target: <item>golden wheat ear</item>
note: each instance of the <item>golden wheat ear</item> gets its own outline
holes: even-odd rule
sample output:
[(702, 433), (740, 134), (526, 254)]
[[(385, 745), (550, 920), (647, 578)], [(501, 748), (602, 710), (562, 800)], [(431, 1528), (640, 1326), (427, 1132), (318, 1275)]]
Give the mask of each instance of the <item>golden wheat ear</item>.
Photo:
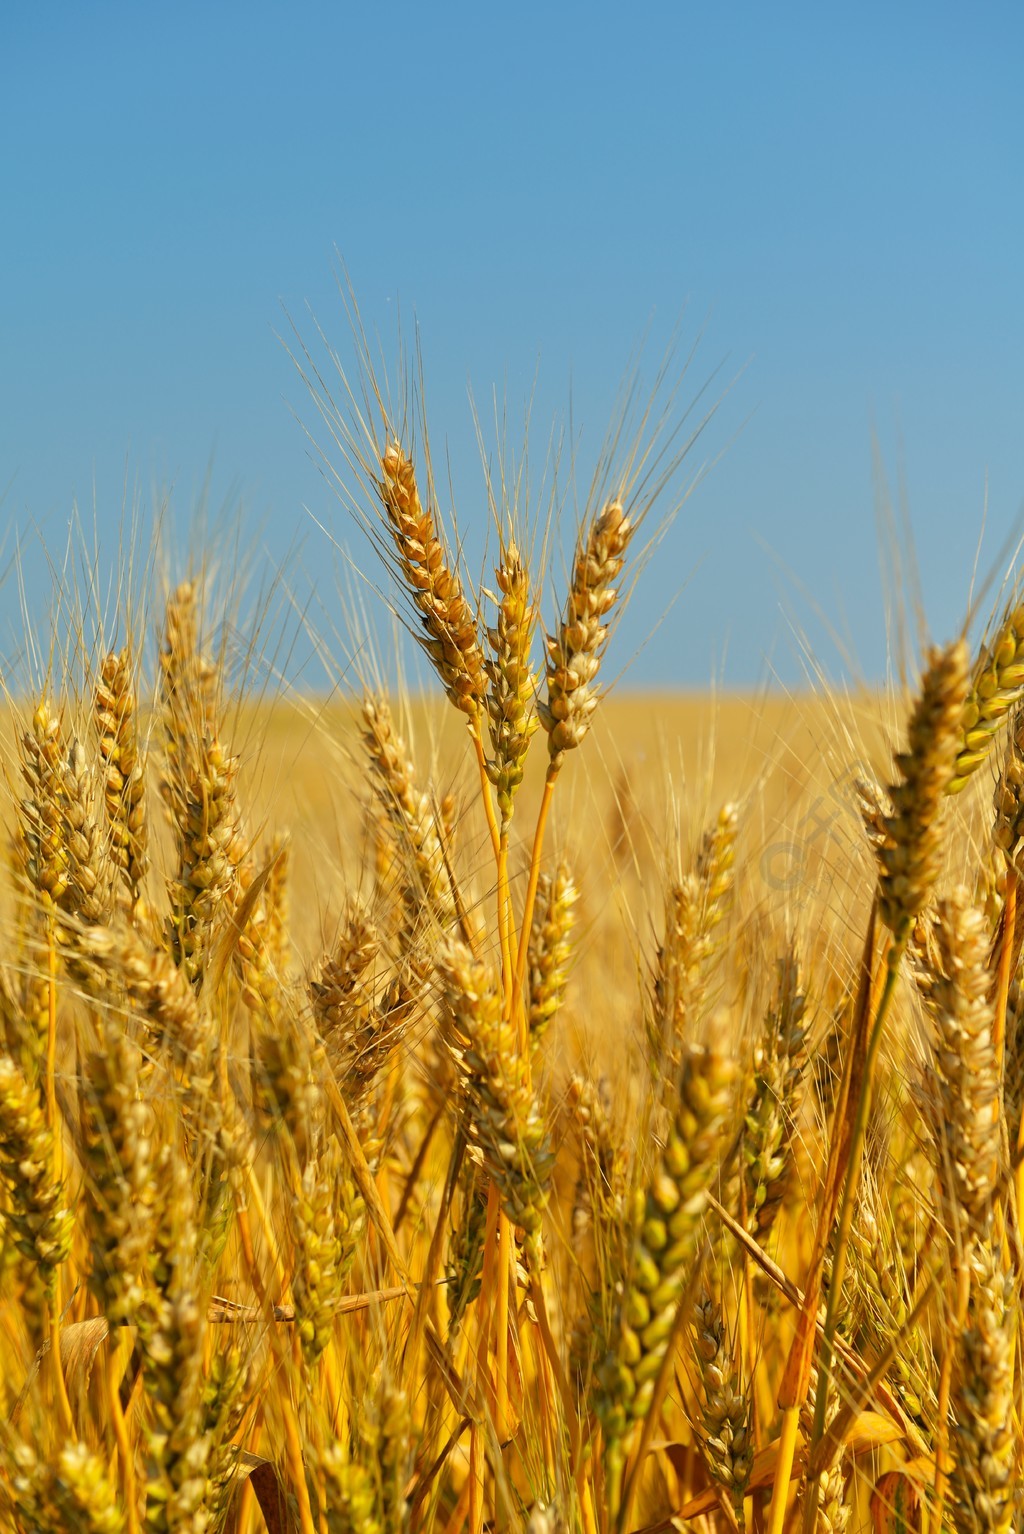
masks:
[(899, 779), (889, 787), (894, 811), (884, 819), (885, 837), (879, 849), (879, 915), (893, 935), (893, 953), (902, 953), (915, 917), (924, 908), (941, 866), (942, 839), (939, 823), (939, 808), (952, 776), (959, 740), (959, 726), (967, 688), (967, 652), (963, 640), (929, 654), (919, 694), (909, 721), (907, 748), (894, 757)]
[(531, 598), (530, 575), (514, 543), (509, 543), (495, 572), (500, 595), (493, 598), (499, 608), (494, 628), (487, 629), (487, 638), (492, 654), (485, 663), (489, 686), (485, 701), (493, 756), (487, 764), (487, 776), (495, 788), (503, 827), (507, 830), (512, 818), (515, 796), (522, 781), (530, 742), (539, 724), (535, 705), (538, 677), (530, 661), (538, 615)]
[(379, 492), (393, 541), (398, 573), (426, 632), (417, 638), (433, 665), (451, 702), (471, 719), (478, 717), (488, 685), (475, 614), (463, 592), (460, 577), (453, 567), (438, 536), (434, 515), (421, 501), (413, 465), (397, 441), (391, 441), (382, 456)]
[(38, 1323), (33, 1339), (37, 1347), (43, 1343), (42, 1317), (55, 1292), (58, 1270), (70, 1254), (74, 1225), (67, 1186), (57, 1175), (54, 1135), (48, 1126), (38, 1091), (29, 1084), (13, 1059), (0, 1053), (0, 1173), (10, 1201), (4, 1219), (14, 1238), (19, 1255), (24, 1259), (27, 1290), (24, 1312), (26, 1321)]
[(629, 543), (635, 530), (620, 501), (612, 500), (590, 520), (580, 534), (563, 615), (555, 633), (547, 637), (547, 698), (538, 705), (538, 716), (549, 737), (550, 772), (557, 773), (568, 750), (577, 749), (588, 732), (599, 698), (595, 683), (610, 630), (606, 621), (618, 594), (614, 584), (622, 572)]
[(112, 858), (120, 875), (122, 899), (132, 913), (141, 902), (149, 866), (149, 831), (146, 792), (146, 755), (141, 744), (138, 703), (131, 650), (127, 648), (105, 655), (94, 694), (94, 719), (103, 769), (103, 795)]
[(714, 823), (703, 834), (693, 869), (671, 884), (667, 892), (664, 935), (658, 952), (654, 983), (654, 1009), (647, 1023), (651, 1070), (670, 1084), (702, 1016), (715, 963), (722, 953), (722, 928), (733, 901), (735, 881), (735, 849), (739, 826), (738, 808), (730, 802), (722, 807)]
[(953, 776), (948, 787), (949, 793), (959, 793), (991, 754), (997, 734), (1024, 694), (1024, 604), (1014, 604), (990, 645), (984, 646), (975, 665), (960, 721), (961, 739)]
[(793, 1168), (793, 1146), (800, 1113), (807, 1060), (805, 1015), (807, 1010), (807, 997), (796, 952), (791, 947), (777, 962), (777, 983), (756, 1051), (754, 1087), (745, 1112), (742, 1139), (748, 1229), (765, 1246), (782, 1205)]
[(535, 1051), (539, 1048), (562, 1007), (568, 986), (573, 944), (574, 914), (580, 893), (564, 860), (551, 875), (541, 875), (528, 952), (528, 1022), (530, 1049)]

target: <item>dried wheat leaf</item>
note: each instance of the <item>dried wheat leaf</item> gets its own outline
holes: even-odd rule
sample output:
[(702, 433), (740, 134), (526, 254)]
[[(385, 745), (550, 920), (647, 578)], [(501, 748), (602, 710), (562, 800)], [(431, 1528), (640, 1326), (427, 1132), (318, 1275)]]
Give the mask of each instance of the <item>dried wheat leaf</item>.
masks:
[(900, 1471), (890, 1471), (883, 1475), (876, 1484), (872, 1493), (870, 1505), (872, 1527), (876, 1534), (911, 1534), (921, 1528), (923, 1500), (921, 1490), (910, 1477)]
[[(62, 1328), (60, 1336), (61, 1362), (69, 1397), (77, 1408), (76, 1414), (80, 1420), (84, 1417), (93, 1365), (98, 1352), (108, 1338), (109, 1328), (105, 1317), (94, 1317), (83, 1321), (72, 1323)], [(11, 1424), (16, 1423), (33, 1382), (39, 1372), (50, 1347), (48, 1339), (36, 1354), (22, 1390), (16, 1401), (11, 1414)]]
[(293, 1499), (289, 1498), (282, 1480), (273, 1464), (264, 1457), (242, 1451), (239, 1455), (234, 1475), (234, 1485), (229, 1504), (224, 1534), (236, 1534), (239, 1530), (245, 1484), (251, 1484), (267, 1530), (267, 1534), (294, 1534), (300, 1527)]

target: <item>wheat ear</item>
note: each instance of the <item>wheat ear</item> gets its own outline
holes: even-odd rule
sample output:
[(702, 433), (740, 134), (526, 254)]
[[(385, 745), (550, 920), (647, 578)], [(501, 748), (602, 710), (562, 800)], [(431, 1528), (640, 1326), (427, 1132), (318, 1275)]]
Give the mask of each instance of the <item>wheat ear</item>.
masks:
[(539, 724), (534, 703), (539, 679), (530, 661), (538, 613), (531, 600), (529, 573), (514, 543), (508, 543), (495, 574), (501, 596), (489, 594), (499, 607), (495, 626), (487, 630), (487, 638), (492, 654), (485, 663), (489, 686), (486, 701), (492, 756), (487, 765), (487, 776), (496, 789), (503, 830), (507, 828), (512, 818), (515, 794), (521, 782), (530, 741)]
[(991, 753), (996, 735), (1010, 712), (1024, 695), (1024, 604), (1015, 604), (1004, 620), (992, 643), (983, 648), (974, 669), (960, 720), (961, 742), (948, 792), (958, 794)]
[(568, 985), (571, 956), (575, 907), (580, 897), (567, 863), (560, 862), (553, 875), (543, 875), (538, 887), (538, 896), (529, 948), (528, 1024), (530, 1048), (535, 1051), (542, 1042), (553, 1020), (561, 1009)]
[(667, 894), (664, 937), (658, 953), (654, 985), (655, 1008), (648, 1031), (651, 1063), (656, 1073), (663, 1073), (670, 1084), (689, 1031), (698, 1019), (706, 999), (710, 972), (721, 945), (720, 928), (729, 912), (734, 892), (735, 847), (739, 822), (737, 806), (727, 802), (702, 837), (693, 869), (669, 887)]
[(894, 757), (899, 777), (889, 788), (894, 810), (884, 818), (885, 839), (879, 850), (879, 915), (893, 935), (892, 958), (895, 962), (904, 949), (914, 917), (923, 909), (939, 871), (942, 843), (938, 820), (940, 804), (952, 776), (959, 738), (959, 724), (967, 685), (966, 646), (962, 640), (929, 655), (918, 698), (909, 720), (907, 749)]
[(720, 1152), (722, 1130), (731, 1106), (734, 1070), (724, 1058), (692, 1046), (685, 1051), (677, 1079), (671, 1124), (641, 1205), (624, 1291), (613, 1320), (608, 1353), (597, 1372), (592, 1404), (603, 1427), (611, 1511), (618, 1515), (627, 1434), (647, 1416), (689, 1279), (699, 1225)]
[(701, 1436), (705, 1460), (716, 1481), (726, 1489), (738, 1514), (742, 1513), (743, 1499), (753, 1466), (754, 1442), (751, 1430), (752, 1404), (749, 1391), (740, 1388), (727, 1349), (727, 1340), (720, 1306), (706, 1293), (695, 1307), (694, 1344), (703, 1392)]
[(105, 656), (95, 690), (94, 717), (103, 767), (104, 803), (111, 841), (111, 854), (118, 869), (130, 910), (136, 909), (141, 898), (149, 865), (148, 822), (145, 792), (145, 755), (140, 742), (138, 704), (129, 648)]
[(443, 929), (454, 923), (455, 909), (445, 858), (444, 847), (430, 795), (416, 787), (415, 770), (402, 738), (395, 729), (389, 707), (384, 697), (367, 695), (363, 701), (363, 743), (370, 761), (376, 794), (398, 844), (407, 941), (404, 945), (411, 953), (423, 935), (425, 916)]
[(390, 442), (382, 457), (379, 491), (395, 547), (399, 577), (404, 581), (426, 632), (419, 641), (436, 670), (452, 703), (472, 719), (478, 716), (487, 687), (484, 659), (478, 636), (476, 618), (438, 536), (434, 515), (421, 502), (413, 466), (397, 441)]
[(807, 1000), (796, 953), (791, 947), (777, 962), (777, 988), (766, 1017), (764, 1030), (755, 1054), (755, 1080), (744, 1118), (743, 1143), (748, 1228), (764, 1245), (783, 1200), (792, 1166), (792, 1144), (800, 1109), (804, 1071), (807, 1063), (805, 1019)]
[(550, 773), (557, 773), (567, 751), (578, 748), (588, 730), (600, 697), (594, 686), (608, 636), (607, 618), (618, 594), (614, 584), (623, 569), (625, 555), (635, 528), (620, 502), (612, 499), (580, 532), (564, 613), (555, 633), (547, 637), (547, 700), (538, 705), (539, 718), (549, 737)]

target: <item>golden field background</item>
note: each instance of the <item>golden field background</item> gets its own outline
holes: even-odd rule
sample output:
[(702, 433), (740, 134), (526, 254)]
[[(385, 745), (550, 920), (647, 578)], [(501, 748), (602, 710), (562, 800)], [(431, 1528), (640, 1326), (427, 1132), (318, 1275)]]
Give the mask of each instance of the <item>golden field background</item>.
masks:
[[(690, 866), (703, 833), (723, 804), (735, 801), (741, 813), (736, 870), (746, 915), (760, 910), (781, 942), (785, 924), (806, 943), (855, 936), (866, 912), (866, 895), (852, 869), (870, 873), (854, 789), (859, 776), (884, 780), (891, 758), (887, 743), (900, 703), (867, 692), (852, 696), (631, 693), (623, 689), (603, 699), (587, 742), (565, 765), (547, 839), (548, 859), (567, 858), (580, 891), (573, 977), (560, 1027), (568, 1050), (596, 1049), (603, 1069), (627, 1040), (640, 1047), (638, 1027), (645, 977), (661, 925), (664, 889)], [(347, 897), (371, 883), (372, 861), (366, 827), (367, 775), (360, 739), (359, 700), (322, 702), (298, 697), (240, 710), (235, 727), (253, 832), (286, 831), (290, 838), (295, 958), (309, 965), (329, 946)], [(492, 920), (493, 867), (474, 760), (463, 718), (441, 701), (412, 698), (392, 706), (423, 783), (429, 781), (439, 799), (452, 795), (462, 876), (481, 907), (482, 925)], [(520, 895), (542, 780), (542, 751), (529, 760), (513, 823)]]

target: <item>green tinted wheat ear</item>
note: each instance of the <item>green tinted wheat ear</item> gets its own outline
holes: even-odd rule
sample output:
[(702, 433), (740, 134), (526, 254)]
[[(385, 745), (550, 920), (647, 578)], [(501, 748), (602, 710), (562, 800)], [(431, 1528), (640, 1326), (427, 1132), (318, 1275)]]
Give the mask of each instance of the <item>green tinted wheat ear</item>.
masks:
[(940, 868), (942, 843), (938, 821), (941, 801), (951, 778), (959, 740), (959, 724), (967, 685), (965, 644), (961, 639), (944, 650), (931, 651), (909, 724), (907, 749), (894, 757), (899, 779), (889, 788), (894, 811), (884, 818), (885, 838), (879, 850), (879, 915), (893, 935), (892, 955), (896, 959), (905, 946), (914, 917), (923, 909)]
[(475, 613), (463, 594), (460, 579), (451, 566), (437, 532), (433, 513), (421, 503), (412, 463), (397, 442), (390, 443), (382, 458), (379, 491), (396, 551), (398, 576), (404, 582), (426, 632), (419, 641), (433, 664), (453, 705), (473, 719), (478, 715), (488, 684), (479, 640)]
[(990, 646), (983, 648), (974, 670), (961, 718), (961, 741), (953, 776), (948, 786), (949, 793), (958, 793), (991, 753), (996, 735), (1010, 711), (1024, 696), (1024, 604), (1013, 607)]
[(300, 1167), (304, 1166), (311, 1152), (317, 1127), (322, 1118), (323, 1095), (314, 1077), (312, 1058), (305, 1033), (293, 1021), (285, 1026), (258, 1034), (253, 1065), (254, 1101), (275, 1132), (284, 1130), (289, 1146), (293, 1147)]
[(0, 1489), (0, 1508), (10, 1505), (14, 1513), (18, 1534), (124, 1534), (126, 1521), (102, 1459), (79, 1441), (63, 1446), (52, 1464), (41, 1463), (28, 1445), (18, 1445), (11, 1454), (12, 1468), (9, 1485)]
[(365, 1210), (335, 1139), (318, 1146), (303, 1170), (301, 1178), (290, 1199), (289, 1217), (294, 1241), (294, 1269), (292, 1287), (297, 1329), (306, 1363), (312, 1367), (317, 1363), (330, 1341), (346, 1279), (365, 1231)]
[(792, 1167), (792, 1147), (802, 1096), (803, 1077), (807, 1062), (805, 1017), (807, 1002), (796, 954), (791, 950), (778, 961), (776, 994), (766, 1016), (764, 1032), (756, 1050), (754, 1087), (745, 1114), (742, 1145), (745, 1169), (748, 1229), (764, 1242), (783, 1200)]
[(0, 1177), (7, 1188), (8, 1200), (2, 1219), (19, 1253), (25, 1258), (32, 1289), (51, 1300), (55, 1289), (57, 1269), (70, 1253), (73, 1223), (65, 1188), (56, 1176), (54, 1135), (48, 1129), (37, 1089), (31, 1087), (11, 1057), (0, 1054)]
[(706, 1293), (695, 1309), (694, 1345), (703, 1391), (701, 1439), (705, 1461), (716, 1481), (726, 1489), (738, 1513), (742, 1512), (743, 1499), (753, 1466), (754, 1447), (751, 1429), (752, 1405), (750, 1393), (738, 1388), (736, 1374), (728, 1354), (728, 1343), (719, 1305)]
[[(288, 1005), (288, 974), (289, 964), (287, 918), (288, 913), (287, 838), (278, 833), (273, 839), (264, 871), (262, 888), (238, 935), (234, 958), (246, 1005), (273, 1024)], [(257, 875), (253, 862), (246, 859), (244, 846), (239, 838), (237, 852), (241, 859), (237, 871), (237, 885), (230, 893), (231, 902), (242, 904)]]
[(600, 697), (594, 685), (610, 630), (605, 621), (619, 593), (613, 584), (621, 574), (627, 549), (635, 528), (620, 502), (612, 500), (582, 529), (577, 546), (571, 585), (557, 633), (547, 636), (547, 701), (538, 704), (538, 716), (549, 737), (550, 772), (558, 772), (566, 751), (577, 748), (587, 733)]
[(604, 1429), (612, 1502), (617, 1507), (624, 1457), (624, 1441), (632, 1426), (647, 1417), (681, 1303), (689, 1283), (702, 1213), (721, 1152), (723, 1130), (732, 1104), (734, 1069), (725, 1058), (691, 1046), (684, 1054), (677, 1081), (673, 1115), (638, 1217), (630, 1262), (609, 1337), (609, 1352), (597, 1371), (593, 1405)]
[(512, 817), (514, 797), (521, 782), (529, 743), (539, 723), (535, 708), (538, 677), (530, 662), (537, 612), (530, 598), (529, 574), (514, 543), (509, 543), (495, 573), (501, 596), (492, 596), (499, 609), (495, 626), (486, 631), (492, 655), (485, 663), (489, 683), (486, 704), (493, 757), (487, 764), (488, 777), (495, 786), (503, 825), (507, 827)]
[(451, 1223), (445, 1269), (446, 1289), (450, 1334), (456, 1334), (469, 1307), (480, 1295), (483, 1275), (488, 1200), (486, 1179), (481, 1169), (467, 1159), (463, 1164), (460, 1182), (462, 1193), (461, 1206)]
[(338, 1445), (319, 1456), (319, 1468), (325, 1473), (328, 1514), (325, 1529), (340, 1534), (407, 1534), (409, 1527), (409, 1509), (404, 1492), (412, 1469), (412, 1417), (407, 1393), (384, 1378), (355, 1405), (353, 1428), (347, 1458)]
[(1002, 769), (994, 793), (995, 816), (992, 839), (1012, 861), (1017, 858), (1021, 841), (1024, 836), (1024, 707), (1017, 710), (1009, 731)]
[(378, 1478), (378, 1499), (381, 1534), (406, 1534), (408, 1527), (408, 1512), (405, 1490), (411, 1468), (412, 1418), (407, 1392), (384, 1379), (379, 1386), (371, 1410), (367, 1413), (363, 1430), (364, 1456), (368, 1454), (377, 1471)]
[(317, 1467), (324, 1483), (328, 1530), (333, 1534), (337, 1530), (341, 1534), (382, 1534), (375, 1480), (366, 1466), (347, 1457), (340, 1443), (332, 1441), (316, 1455)]
[(103, 1459), (94, 1453), (84, 1443), (74, 1443), (64, 1447), (58, 1456), (54, 1486), (54, 1500), (62, 1515), (64, 1528), (77, 1534), (120, 1534), (125, 1526), (125, 1517), (107, 1474)]
[(648, 1027), (653, 1066), (670, 1077), (681, 1059), (680, 1050), (688, 1029), (699, 1016), (705, 1002), (710, 972), (720, 947), (720, 928), (729, 912), (733, 898), (735, 850), (739, 821), (736, 805), (726, 803), (702, 839), (694, 868), (667, 891), (664, 938), (658, 954), (654, 988), (655, 1011)]
[[(824, 1534), (846, 1534), (854, 1508), (848, 1485), (852, 1455), (844, 1450), (830, 1467), (819, 1475), (808, 1487), (809, 1499), (816, 1504), (816, 1530)], [(826, 1418), (831, 1421), (841, 1406), (841, 1393), (837, 1382), (831, 1380), (826, 1395)], [(813, 1386), (808, 1405), (813, 1409), (815, 1394)]]
[(238, 1446), (233, 1441), (240, 1430), (253, 1393), (253, 1381), (246, 1352), (235, 1340), (213, 1352), (204, 1388), (203, 1405), (204, 1433), (210, 1438), (209, 1485), (213, 1528), (221, 1528), (238, 1466)]
[(103, 661), (94, 699), (94, 717), (103, 767), (103, 795), (113, 861), (117, 867), (129, 908), (134, 909), (140, 900), (149, 864), (148, 831), (145, 791), (145, 755), (141, 747), (137, 701), (130, 649), (109, 653)]
[(921, 1425), (934, 1423), (936, 1400), (935, 1360), (932, 1344), (921, 1322), (910, 1320), (915, 1270), (908, 1270), (899, 1246), (901, 1231), (890, 1210), (880, 1199), (876, 1179), (869, 1173), (862, 1179), (849, 1249), (848, 1300), (845, 1296), (847, 1334), (855, 1339), (862, 1356), (881, 1356), (898, 1333), (899, 1349), (888, 1375), (888, 1382), (906, 1413)]
[(572, 1204), (571, 1231), (574, 1252), (591, 1286), (596, 1286), (598, 1266), (620, 1242), (627, 1192), (628, 1152), (616, 1128), (611, 1111), (611, 1090), (606, 1080), (593, 1082), (576, 1075), (570, 1081), (567, 1096), (567, 1106), (579, 1148), (579, 1163)]
[[(267, 901), (266, 889), (253, 908), (239, 933), (233, 956), (245, 1004), (267, 1024), (275, 1027), (289, 1004), (288, 990), (284, 975), (279, 967), (272, 942), (276, 924)], [(238, 890), (230, 892), (234, 895), (245, 889), (247, 882), (247, 869), (239, 869)], [(279, 943), (276, 950), (277, 956), (283, 958)]]
[(140, 1092), (139, 1049), (127, 1036), (119, 1019), (103, 1018), (98, 1046), (85, 1061), (85, 1084), (81, 1099), (80, 1147), (86, 1176), (86, 1220), (91, 1248), (90, 1286), (111, 1328), (133, 1323), (148, 1288), (148, 1264), (153, 1233), (156, 1184), (152, 1144), (153, 1134), (152, 1111)]

